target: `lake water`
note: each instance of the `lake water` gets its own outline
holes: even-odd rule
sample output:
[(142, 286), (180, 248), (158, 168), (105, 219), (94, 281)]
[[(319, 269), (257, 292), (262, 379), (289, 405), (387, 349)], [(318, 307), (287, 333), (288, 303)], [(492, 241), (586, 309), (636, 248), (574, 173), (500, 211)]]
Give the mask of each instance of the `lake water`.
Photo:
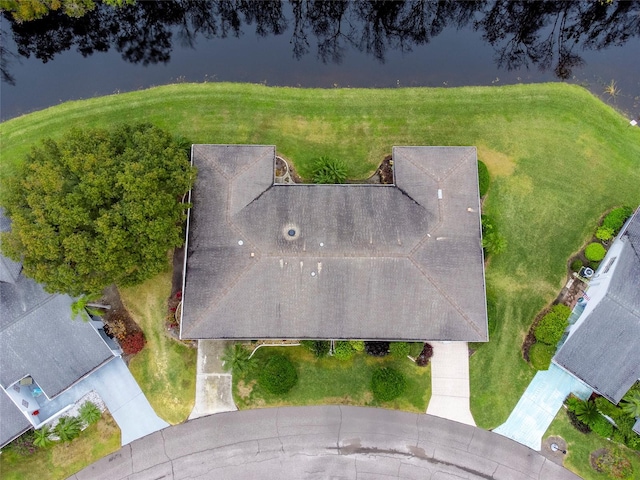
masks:
[(18, 23), (6, 11), (0, 21), (3, 47), (3, 77), (0, 107), (3, 120), (69, 100), (135, 90), (168, 83), (228, 81), (304, 87), (377, 87), (493, 85), (554, 81), (564, 81), (581, 84), (632, 119), (640, 117), (640, 1), (600, 5), (596, 2), (521, 2), (491, 1), (480, 4), (468, 2), (371, 2), (362, 0), (351, 2), (250, 2), (141, 2), (117, 11), (102, 5), (80, 19), (70, 19), (56, 12), (41, 20)]

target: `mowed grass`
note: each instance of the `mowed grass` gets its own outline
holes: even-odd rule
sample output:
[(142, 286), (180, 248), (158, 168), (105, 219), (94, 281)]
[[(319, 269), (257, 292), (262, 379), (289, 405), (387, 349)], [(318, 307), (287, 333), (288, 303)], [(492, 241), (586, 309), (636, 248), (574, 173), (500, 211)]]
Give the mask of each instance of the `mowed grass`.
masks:
[[(344, 405), (373, 406), (421, 413), (425, 413), (431, 394), (431, 384), (430, 367), (418, 367), (407, 358), (397, 359), (390, 356), (379, 358), (360, 353), (348, 360), (339, 360), (332, 357), (316, 358), (303, 347), (261, 347), (254, 355), (257, 365), (247, 375), (233, 375), (233, 393), (236, 404), (240, 409), (244, 409), (290, 405)], [(290, 359), (296, 368), (299, 382), (285, 395), (274, 395), (263, 389), (256, 383), (261, 368), (272, 355), (283, 355)], [(397, 399), (387, 402), (379, 402), (373, 398), (370, 386), (373, 370), (380, 366), (390, 366), (402, 372), (407, 380), (407, 385), (403, 394)]]
[(167, 271), (136, 287), (120, 289), (122, 300), (127, 309), (144, 332), (146, 340), (145, 348), (132, 359), (129, 365), (130, 370), (157, 414), (170, 424), (177, 424), (186, 420), (192, 409), (195, 401), (196, 361), (197, 351), (167, 336), (165, 332), (165, 319), (167, 312), (167, 300), (171, 293), (171, 272)]
[(38, 448), (34, 454), (24, 457), (18, 455), (9, 448), (4, 450), (0, 456), (0, 477), (4, 480), (24, 480), (65, 479), (92, 463), (120, 449), (121, 438), (119, 428), (110, 414), (105, 412), (100, 420), (83, 431), (79, 437), (70, 442), (58, 442), (47, 448)]
[(558, 413), (545, 434), (543, 438), (551, 436), (561, 436), (567, 443), (567, 453), (564, 462), (564, 466), (577, 474), (585, 480), (605, 480), (613, 477), (596, 471), (590, 465), (590, 453), (603, 448), (611, 449), (618, 449), (623, 457), (627, 458), (633, 466), (634, 478), (640, 478), (640, 452), (634, 451), (624, 446), (605, 439), (592, 432), (588, 434), (584, 434), (576, 430), (571, 424), (566, 413), (566, 409), (562, 408)]
[(46, 136), (58, 137), (73, 126), (107, 126), (119, 122), (149, 121), (197, 143), (229, 143), (276, 144), (278, 153), (292, 160), (302, 176), (310, 176), (312, 162), (322, 154), (342, 158), (349, 164), (351, 178), (369, 176), (394, 145), (476, 145), (479, 158), (487, 164), (493, 179), (484, 207), (509, 244), (504, 254), (492, 258), (486, 272), (487, 288), (496, 296), (496, 328), (492, 339), (471, 356), (471, 409), (478, 426), (491, 429), (504, 422), (535, 372), (521, 359), (521, 343), (536, 313), (555, 298), (565, 279), (565, 261), (589, 238), (599, 216), (606, 210), (621, 203), (636, 206), (640, 201), (640, 129), (630, 127), (627, 120), (581, 87), (562, 84), (546, 84), (446, 89), (298, 89), (222, 83), (218, 84), (182, 84), (76, 102), (70, 102), (0, 124), (0, 175), (10, 175), (33, 143)]

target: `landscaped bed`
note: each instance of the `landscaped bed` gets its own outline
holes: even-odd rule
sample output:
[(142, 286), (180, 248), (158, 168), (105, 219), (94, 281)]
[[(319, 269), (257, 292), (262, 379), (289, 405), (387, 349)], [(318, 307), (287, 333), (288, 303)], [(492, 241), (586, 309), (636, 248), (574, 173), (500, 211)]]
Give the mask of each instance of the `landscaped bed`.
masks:
[[(349, 360), (342, 360), (329, 356), (317, 358), (303, 346), (296, 347), (263, 347), (254, 352), (255, 364), (247, 373), (234, 374), (233, 379), (233, 393), (235, 402), (240, 409), (260, 408), (270, 406), (336, 404), (382, 407), (424, 413), (431, 395), (431, 384), (430, 367), (418, 367), (408, 358), (397, 358), (390, 355), (379, 357), (370, 356), (363, 352), (355, 353)], [(283, 394), (273, 394), (259, 385), (259, 375), (264, 365), (274, 356), (283, 356), (290, 360), (296, 370), (298, 380), (291, 390)], [(387, 402), (375, 400), (371, 388), (372, 373), (379, 367), (391, 367), (404, 374), (406, 385), (400, 397)]]

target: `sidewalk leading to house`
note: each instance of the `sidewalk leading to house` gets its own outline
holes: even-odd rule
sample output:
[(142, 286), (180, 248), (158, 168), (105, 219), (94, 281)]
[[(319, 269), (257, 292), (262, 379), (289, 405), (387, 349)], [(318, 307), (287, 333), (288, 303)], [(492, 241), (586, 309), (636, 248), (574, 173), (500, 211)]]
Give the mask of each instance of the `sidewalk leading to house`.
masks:
[(452, 420), (469, 425), (476, 426), (475, 422), (470, 411), (469, 402), (470, 389), (469, 384), (469, 356), (467, 342), (430, 342), (434, 350), (431, 361), (432, 395), (426, 413), (432, 415)]
[(188, 419), (193, 419), (212, 414), (238, 410), (232, 399), (232, 377), (230, 373), (224, 371), (221, 358), (227, 345), (232, 344), (232, 342), (217, 340), (198, 340), (198, 351), (195, 405)]
[(565, 398), (571, 393), (583, 399), (587, 398), (592, 394), (592, 390), (574, 377), (552, 363), (549, 370), (538, 372), (529, 385), (505, 423), (493, 430), (494, 432), (516, 441), (537, 451), (541, 450), (542, 437), (557, 414)]

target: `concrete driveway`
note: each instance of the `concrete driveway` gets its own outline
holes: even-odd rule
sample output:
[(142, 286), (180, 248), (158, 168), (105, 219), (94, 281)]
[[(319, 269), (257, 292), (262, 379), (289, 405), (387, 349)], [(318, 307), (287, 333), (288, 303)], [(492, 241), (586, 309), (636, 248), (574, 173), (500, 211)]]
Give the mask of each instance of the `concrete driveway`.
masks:
[(188, 419), (193, 419), (212, 414), (237, 410), (232, 395), (232, 375), (224, 370), (221, 358), (227, 345), (231, 345), (236, 342), (217, 340), (198, 340), (198, 348), (195, 405)]
[(452, 420), (472, 426), (476, 425), (471, 413), (469, 401), (470, 396), (469, 375), (469, 355), (467, 342), (430, 342), (433, 348), (433, 356), (431, 360), (432, 394), (426, 413), (432, 415)]
[(228, 480), (241, 479), (367, 479), (482, 480), (579, 480), (579, 477), (528, 448), (497, 434), (437, 417), (380, 409), (338, 406), (274, 408), (224, 413), (201, 418), (163, 430), (136, 441), (71, 477), (75, 480), (123, 479), (138, 480), (217, 478)]

